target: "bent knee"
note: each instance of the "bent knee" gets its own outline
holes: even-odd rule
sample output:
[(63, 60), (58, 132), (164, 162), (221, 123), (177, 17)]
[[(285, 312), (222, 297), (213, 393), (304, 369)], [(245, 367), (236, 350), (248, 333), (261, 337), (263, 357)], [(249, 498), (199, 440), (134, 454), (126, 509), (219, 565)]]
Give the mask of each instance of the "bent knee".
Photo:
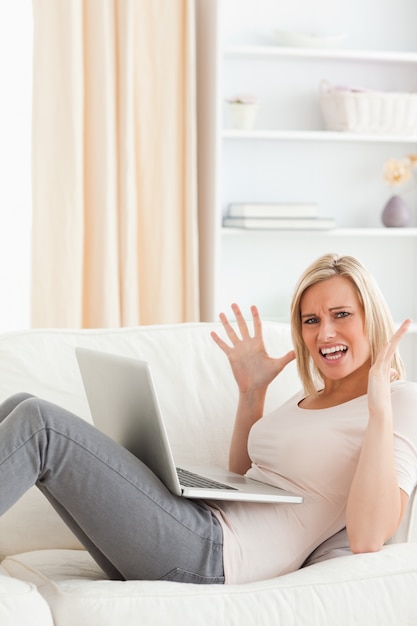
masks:
[(0, 409), (0, 413), (2, 417), (5, 417), (13, 411), (17, 407), (32, 397), (34, 397), (30, 394), (25, 392), (19, 392), (12, 395), (2, 402)]
[(50, 411), (48, 411), (48, 406), (50, 403), (36, 396), (29, 394), (22, 393), (20, 394), (16, 394), (16, 400), (18, 396), (21, 400), (15, 407), (18, 412), (28, 418), (34, 419), (35, 416), (39, 416), (43, 424), (47, 424)]
[(30, 398), (35, 397), (31, 394), (26, 392), (18, 392), (9, 397), (7, 401), (12, 402), (10, 403), (15, 403), (16, 405)]

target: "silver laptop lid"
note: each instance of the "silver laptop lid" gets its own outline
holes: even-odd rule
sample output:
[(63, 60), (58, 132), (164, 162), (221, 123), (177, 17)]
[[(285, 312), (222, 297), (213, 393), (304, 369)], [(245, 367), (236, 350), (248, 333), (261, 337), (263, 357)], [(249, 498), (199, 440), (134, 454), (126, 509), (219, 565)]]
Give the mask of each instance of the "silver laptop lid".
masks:
[(149, 467), (173, 493), (180, 495), (181, 490), (176, 471), (172, 453), (163, 421), (148, 364), (144, 361), (78, 347), (76, 353), (91, 413), (96, 427), (129, 450)]

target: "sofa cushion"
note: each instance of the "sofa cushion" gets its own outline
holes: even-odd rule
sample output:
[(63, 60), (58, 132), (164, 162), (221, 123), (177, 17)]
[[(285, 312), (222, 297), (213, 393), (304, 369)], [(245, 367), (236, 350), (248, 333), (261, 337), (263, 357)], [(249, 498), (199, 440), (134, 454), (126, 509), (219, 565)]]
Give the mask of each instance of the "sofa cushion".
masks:
[(329, 560), (275, 579), (243, 585), (198, 585), (167, 582), (134, 581), (122, 582), (103, 580), (99, 569), (87, 554), (81, 551), (51, 551), (17, 555), (8, 558), (2, 563), (10, 574), (37, 585), (40, 592), (47, 600), (57, 626), (103, 626), (149, 624), (156, 626), (191, 624), (195, 626), (211, 624), (242, 624), (242, 615), (246, 624), (273, 624), (277, 626), (287, 626), (291, 624), (308, 624), (312, 626), (327, 624), (392, 626), (399, 624), (417, 624), (417, 608), (413, 592), (417, 584), (417, 544), (399, 544), (385, 547), (378, 553), (345, 556)]
[(328, 539), (318, 546), (306, 560), (302, 566), (305, 567), (318, 563), (322, 561), (352, 554), (351, 552), (348, 538), (346, 528), (343, 529)]

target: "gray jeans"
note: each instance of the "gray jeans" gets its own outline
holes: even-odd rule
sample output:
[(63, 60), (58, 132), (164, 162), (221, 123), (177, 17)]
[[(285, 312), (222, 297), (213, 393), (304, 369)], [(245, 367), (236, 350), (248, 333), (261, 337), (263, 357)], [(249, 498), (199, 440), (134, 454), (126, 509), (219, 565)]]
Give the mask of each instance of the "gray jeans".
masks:
[(27, 394), (17, 394), (0, 404), (0, 516), (35, 483), (110, 579), (122, 580), (143, 579), (199, 583), (223, 583), (223, 539), (220, 524), (203, 502), (189, 500), (173, 495), (141, 461), (88, 423), (58, 406)]

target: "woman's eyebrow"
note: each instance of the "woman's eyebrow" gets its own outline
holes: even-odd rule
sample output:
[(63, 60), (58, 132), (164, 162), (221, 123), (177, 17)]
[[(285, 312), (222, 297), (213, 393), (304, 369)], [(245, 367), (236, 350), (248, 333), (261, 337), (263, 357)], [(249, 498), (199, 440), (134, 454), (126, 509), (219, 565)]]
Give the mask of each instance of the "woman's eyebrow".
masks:
[(338, 306), (332, 307), (328, 309), (329, 311), (340, 310), (345, 310), (354, 308), (353, 306), (349, 305), (345, 305), (341, 306)]

